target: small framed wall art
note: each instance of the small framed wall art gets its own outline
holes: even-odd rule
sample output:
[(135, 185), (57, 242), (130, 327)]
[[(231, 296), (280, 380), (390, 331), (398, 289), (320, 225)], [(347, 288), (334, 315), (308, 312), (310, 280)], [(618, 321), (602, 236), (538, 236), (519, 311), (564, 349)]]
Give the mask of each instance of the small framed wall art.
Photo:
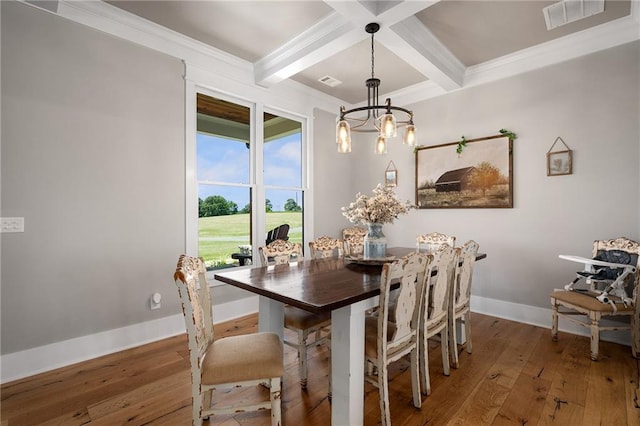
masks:
[(384, 183), (385, 181), (385, 186), (393, 187), (397, 186), (397, 170), (393, 161), (390, 161), (389, 165), (385, 171), (385, 176)]
[[(555, 176), (572, 174), (572, 151), (562, 139), (562, 138), (558, 136), (547, 153), (547, 176)], [(562, 143), (566, 149), (557, 151), (553, 151), (554, 147), (559, 140)]]

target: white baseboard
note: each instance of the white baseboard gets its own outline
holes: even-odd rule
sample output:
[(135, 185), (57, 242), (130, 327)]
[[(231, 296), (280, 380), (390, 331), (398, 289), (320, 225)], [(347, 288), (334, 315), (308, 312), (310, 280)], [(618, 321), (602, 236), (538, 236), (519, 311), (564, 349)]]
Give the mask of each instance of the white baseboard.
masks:
[[(546, 328), (551, 330), (551, 308), (543, 308), (509, 302), (472, 295), (471, 300), (471, 310), (474, 312)], [(602, 340), (621, 344), (631, 346), (631, 337), (629, 331), (608, 331), (601, 333), (600, 338)], [(569, 321), (560, 319), (558, 326), (560, 331), (578, 335), (589, 336), (588, 329)]]
[[(0, 356), (0, 381), (4, 383), (58, 368), (120, 351), (180, 334), (185, 333), (185, 325), (183, 315), (179, 314), (167, 317), (80, 337)], [(214, 323), (223, 322), (258, 311), (258, 297), (256, 296), (214, 306)]]
[[(185, 329), (183, 316), (179, 314), (155, 320), (51, 344), (18, 352), (7, 354), (0, 357), (0, 372), (1, 382), (5, 383), (25, 377), (123, 350), (183, 333)], [(551, 309), (531, 306), (482, 297), (473, 295), (471, 299), (471, 307), (474, 312), (550, 329), (551, 321)], [(214, 306), (214, 323), (222, 322), (258, 311), (258, 296)], [(602, 334), (601, 339), (631, 346), (631, 340), (628, 332), (607, 332)], [(571, 334), (588, 335), (586, 329), (567, 321), (560, 321), (560, 330)]]

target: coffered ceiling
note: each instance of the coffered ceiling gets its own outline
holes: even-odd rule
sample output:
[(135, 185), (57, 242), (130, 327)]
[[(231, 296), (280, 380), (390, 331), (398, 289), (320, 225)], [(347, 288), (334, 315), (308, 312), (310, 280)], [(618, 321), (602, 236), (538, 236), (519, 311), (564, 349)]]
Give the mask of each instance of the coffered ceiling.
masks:
[[(640, 38), (637, 3), (626, 0), (605, 0), (604, 12), (548, 31), (542, 9), (556, 2), (515, 0), (365, 1), (306, 0), (298, 1), (180, 1), (129, 0), (125, 1), (107, 1), (110, 5), (252, 63), (256, 83), (268, 87), (289, 78), (351, 104), (357, 104), (366, 100), (365, 80), (371, 76), (371, 40), (364, 28), (368, 22), (378, 22), (382, 27), (375, 37), (375, 76), (381, 79), (380, 96), (426, 85), (440, 91), (456, 90), (471, 84), (481, 70), (494, 69), (522, 61), (536, 61), (538, 56), (546, 64)], [(317, 81), (327, 75), (342, 83), (332, 88)], [(618, 38), (617, 31), (626, 33)]]

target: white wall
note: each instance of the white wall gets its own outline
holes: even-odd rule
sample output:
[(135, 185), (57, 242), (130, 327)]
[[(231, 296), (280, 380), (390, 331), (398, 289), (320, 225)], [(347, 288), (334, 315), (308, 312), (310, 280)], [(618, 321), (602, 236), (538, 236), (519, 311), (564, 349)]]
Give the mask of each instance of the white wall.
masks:
[[(2, 25), (2, 140), (1, 151), (2, 217), (25, 217), (25, 233), (1, 234), (1, 378), (3, 382), (133, 346), (185, 331), (173, 277), (177, 257), (185, 251), (185, 61), (190, 65), (186, 76), (210, 88), (262, 102), (272, 108), (311, 117), (314, 106), (334, 101), (289, 81), (270, 89), (254, 86), (249, 63), (231, 60), (227, 65), (218, 57), (212, 59), (172, 43), (152, 42), (151, 49), (98, 31), (19, 2), (0, 2)], [(214, 320), (221, 321), (257, 310), (257, 297), (227, 285), (213, 288)], [(162, 309), (150, 311), (147, 299), (156, 291), (163, 294)], [(314, 133), (313, 121), (308, 128)]]
[[(469, 139), (497, 134), (499, 129), (506, 128), (519, 135), (513, 145), (514, 209), (426, 209), (413, 211), (384, 229), (390, 245), (413, 245), (417, 234), (435, 231), (456, 235), (460, 243), (474, 238), (489, 258), (477, 264), (473, 292), (475, 296), (543, 308), (549, 308), (549, 292), (571, 280), (577, 265), (558, 259), (558, 254), (576, 254), (590, 257), (592, 240), (626, 236), (636, 240), (640, 238), (638, 205), (640, 196), (639, 154), (640, 42), (626, 45), (518, 76), (453, 93), (412, 105), (419, 132), (419, 144), (427, 146), (456, 141), (463, 135)], [(389, 160), (393, 160), (398, 169), (398, 196), (414, 200), (415, 184), (415, 155), (398, 141), (389, 143), (389, 155), (381, 157), (372, 154), (373, 140), (357, 134), (353, 146), (352, 191), (370, 192), (381, 181)], [(574, 150), (573, 175), (546, 177), (546, 153), (558, 135)], [(338, 154), (331, 154), (325, 160), (326, 167), (333, 163)], [(345, 204), (334, 203), (334, 210)], [(335, 187), (337, 182), (327, 181)]]
[[(177, 258), (184, 250), (184, 123), (183, 66), (180, 61), (119, 40), (16, 2), (2, 2), (2, 216), (25, 217), (25, 233), (2, 234), (2, 353), (8, 353), (154, 319), (179, 311), (176, 292), (171, 278)], [(148, 310), (148, 299), (155, 290), (164, 294), (164, 310)]]
[[(9, 360), (19, 363), (30, 356), (38, 357), (39, 367), (21, 364), (24, 373), (57, 365), (48, 355), (60, 351), (60, 363), (69, 362), (76, 353), (91, 355), (92, 344), (100, 342), (107, 351), (116, 349), (124, 335), (129, 344), (142, 343), (145, 328), (179, 330), (180, 313), (171, 276), (177, 256), (184, 250), (184, 94), (183, 67), (180, 60), (131, 44), (19, 3), (2, 2), (2, 216), (25, 216), (25, 233), (2, 234), (1, 317), (3, 380)], [(639, 115), (640, 111), (639, 46), (638, 42), (516, 77), (453, 93), (413, 105), (421, 144), (430, 145), (493, 134), (503, 126), (519, 134), (514, 144), (514, 209), (417, 210), (384, 228), (391, 245), (412, 245), (416, 234), (435, 230), (457, 235), (460, 242), (473, 238), (490, 257), (476, 266), (474, 300), (500, 302), (507, 316), (524, 304), (546, 316), (549, 290), (570, 278), (576, 266), (557, 260), (557, 253), (589, 255), (592, 240), (622, 235), (640, 239)], [(373, 156), (371, 138), (355, 134), (352, 155), (338, 155), (334, 139), (335, 115), (316, 109), (313, 126), (314, 208), (315, 235), (336, 235), (349, 223), (339, 212), (359, 191), (369, 192), (382, 178), (390, 159), (398, 166), (399, 197), (414, 199), (414, 155), (399, 143), (390, 145), (387, 157)], [(562, 137), (574, 151), (574, 175), (547, 178), (544, 155), (557, 135)], [(275, 107), (282, 97), (289, 103), (287, 111), (303, 110), (296, 98), (261, 89), (257, 93)], [(158, 290), (165, 296), (160, 312), (147, 309), (148, 296)], [(228, 74), (217, 83), (249, 97), (246, 84), (229, 84)], [(214, 290), (231, 305), (241, 296), (225, 287)], [(306, 105), (317, 105), (316, 97), (309, 97)]]

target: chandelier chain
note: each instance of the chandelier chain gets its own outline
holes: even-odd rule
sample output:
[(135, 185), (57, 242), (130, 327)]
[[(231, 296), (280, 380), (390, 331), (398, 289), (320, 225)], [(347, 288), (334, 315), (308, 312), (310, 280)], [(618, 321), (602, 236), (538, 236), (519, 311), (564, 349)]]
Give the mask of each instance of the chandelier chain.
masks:
[(374, 33), (372, 33), (371, 36), (371, 77), (372, 79), (375, 78), (374, 73)]

